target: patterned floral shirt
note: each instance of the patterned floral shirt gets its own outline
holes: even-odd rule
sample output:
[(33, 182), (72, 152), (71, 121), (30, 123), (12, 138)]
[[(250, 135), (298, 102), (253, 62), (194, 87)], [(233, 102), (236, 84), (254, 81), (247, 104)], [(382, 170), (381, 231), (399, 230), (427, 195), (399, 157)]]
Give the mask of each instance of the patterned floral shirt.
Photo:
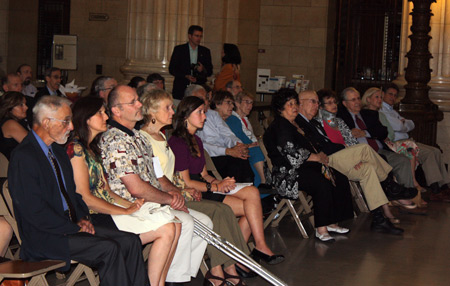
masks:
[[(90, 190), (93, 195), (110, 203), (114, 205), (114, 198), (112, 198), (106, 188), (106, 182), (105, 175), (103, 167), (101, 163), (95, 159), (94, 154), (89, 152), (87, 148), (84, 147), (78, 139), (79, 138), (74, 138), (66, 147), (66, 151), (70, 159), (74, 157), (82, 157), (85, 161), (88, 168), (89, 178), (89, 184)], [(90, 214), (97, 213), (96, 211), (90, 210)]]
[(102, 151), (102, 155), (103, 165), (108, 175), (107, 177), (111, 190), (123, 198), (129, 201), (134, 202), (136, 198), (131, 195), (120, 178), (128, 175), (135, 174), (139, 175), (142, 180), (150, 184), (157, 189), (161, 188), (154, 171), (152, 158), (153, 154), (151, 143), (135, 129), (131, 130), (110, 119), (108, 130), (103, 134), (99, 144)]

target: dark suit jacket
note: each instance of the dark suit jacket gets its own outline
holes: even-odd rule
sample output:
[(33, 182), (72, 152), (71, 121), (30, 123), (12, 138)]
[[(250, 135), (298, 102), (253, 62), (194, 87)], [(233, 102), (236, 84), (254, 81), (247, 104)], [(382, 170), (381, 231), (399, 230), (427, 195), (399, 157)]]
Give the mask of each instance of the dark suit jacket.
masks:
[[(317, 151), (317, 153), (323, 151), (326, 155), (330, 155), (341, 150), (345, 148), (343, 145), (334, 143), (325, 136), (319, 133), (319, 132), (313, 124), (307, 121), (300, 115), (298, 115), (295, 120), (301, 129), (302, 128), (305, 133), (305, 137), (307, 137), (312, 144), (313, 144)], [(314, 120), (316, 119), (311, 119)]]
[[(46, 86), (42, 88), (36, 93), (35, 98), (34, 96), (35, 101), (37, 101), (42, 97), (46, 95), (50, 95), (50, 92), (47, 86), (46, 84)], [(62, 96), (62, 94), (58, 89), (56, 92), (58, 96)]]
[[(186, 87), (191, 82), (184, 77), (191, 74), (191, 68), (190, 55), (188, 43), (174, 47), (169, 66), (169, 73), (175, 77), (173, 85), (173, 89), (172, 94), (174, 98), (178, 99), (182, 99), (184, 95), (184, 91)], [(203, 76), (197, 78), (197, 84), (202, 84), (206, 82), (206, 78), (212, 74), (213, 66), (212, 66), (210, 50), (207, 48), (202, 46), (198, 46), (198, 55), (197, 62), (199, 62), (204, 66), (205, 70), (202, 75)]]
[[(65, 235), (78, 233), (80, 227), (70, 221), (64, 212), (62, 200), (56, 177), (50, 163), (33, 134), (30, 132), (13, 152), (9, 165), (8, 174), (9, 186), (13, 200), (15, 216), (17, 221), (22, 242), (20, 253), (21, 259), (29, 261), (38, 261), (46, 259), (59, 259), (67, 262), (66, 269), (70, 268), (70, 262), (68, 240)], [(89, 214), (86, 204), (82, 200), (81, 196), (76, 193), (72, 167), (68, 157), (64, 149), (55, 143), (51, 146), (63, 172), (66, 188), (77, 215), (78, 220)]]
[[(367, 128), (367, 130), (370, 134), (371, 138), (378, 140), (384, 145), (384, 141), (388, 135), (388, 131), (386, 127), (382, 125), (379, 119), (378, 111), (371, 110), (365, 109), (360, 110), (360, 114)], [(337, 116), (344, 120), (344, 121), (350, 129), (355, 128), (355, 124), (351, 115), (348, 110), (344, 107), (340, 107), (338, 111)], [(388, 147), (383, 149), (390, 150)]]

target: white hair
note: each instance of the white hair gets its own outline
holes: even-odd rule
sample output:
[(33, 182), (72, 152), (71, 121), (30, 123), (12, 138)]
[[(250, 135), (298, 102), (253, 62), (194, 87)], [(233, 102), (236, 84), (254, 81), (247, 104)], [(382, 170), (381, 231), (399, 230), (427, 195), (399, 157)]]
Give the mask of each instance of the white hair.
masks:
[(185, 90), (184, 97), (192, 96), (199, 91), (202, 90), (206, 92), (206, 91), (201, 85), (197, 85), (195, 84), (193, 85), (189, 85)]
[(64, 105), (70, 106), (71, 102), (67, 98), (56, 96), (44, 96), (39, 100), (33, 108), (33, 123), (40, 125), (43, 119), (50, 116), (54, 114)]

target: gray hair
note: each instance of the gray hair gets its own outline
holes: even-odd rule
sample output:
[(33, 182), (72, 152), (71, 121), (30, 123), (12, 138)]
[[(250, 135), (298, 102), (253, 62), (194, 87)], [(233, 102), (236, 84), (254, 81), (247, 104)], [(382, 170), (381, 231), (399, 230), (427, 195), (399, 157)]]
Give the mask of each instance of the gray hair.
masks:
[(41, 124), (43, 119), (47, 116), (52, 115), (55, 113), (64, 105), (70, 106), (71, 105), (71, 101), (66, 98), (57, 96), (44, 96), (39, 100), (33, 108), (33, 123), (36, 124), (40, 125)]
[(192, 96), (197, 92), (201, 90), (206, 91), (201, 85), (197, 85), (195, 84), (193, 85), (189, 85), (186, 89), (184, 93), (184, 97)]
[(136, 91), (140, 99), (141, 98), (143, 94), (144, 96), (144, 93), (147, 93), (153, 90), (158, 89), (158, 88), (155, 84), (151, 83), (147, 83), (137, 88)]
[(358, 94), (359, 96), (360, 94), (358, 90), (357, 90), (353, 87), (348, 87), (344, 89), (341, 93), (341, 99), (344, 101), (348, 100), (347, 99), (348, 93), (350, 92), (354, 92)]
[(104, 87), (105, 82), (109, 80), (114, 79), (113, 77), (109, 76), (101, 76), (94, 81), (93, 86), (93, 91), (97, 94), (99, 94), (100, 91), (105, 89), (105, 85)]

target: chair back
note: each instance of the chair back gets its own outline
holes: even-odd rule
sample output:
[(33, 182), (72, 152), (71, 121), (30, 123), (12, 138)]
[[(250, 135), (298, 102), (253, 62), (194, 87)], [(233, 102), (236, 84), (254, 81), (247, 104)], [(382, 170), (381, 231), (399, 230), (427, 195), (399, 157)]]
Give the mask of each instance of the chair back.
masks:
[(221, 180), (223, 179), (222, 177), (217, 170), (211, 158), (207, 152), (208, 151), (204, 150), (205, 159), (206, 163), (206, 167), (207, 171), (212, 172), (214, 176), (217, 180)]
[(9, 162), (7, 158), (1, 153), (0, 154), (0, 178), (6, 178), (7, 176), (7, 169), (8, 171)]
[(22, 243), (18, 229), (18, 225), (14, 215), (13, 205), (12, 198), (11, 198), (8, 186), (8, 181), (6, 180), (3, 185), (2, 190), (3, 198), (1, 195), (0, 198), (0, 215), (4, 217), (9, 224), (10, 224), (17, 239), (20, 245)]
[(268, 153), (263, 141), (262, 137), (260, 138), (258, 138), (258, 140), (259, 146), (264, 156), (267, 163), (267, 165), (270, 171), (272, 171), (273, 166), (270, 159), (268, 155)]

